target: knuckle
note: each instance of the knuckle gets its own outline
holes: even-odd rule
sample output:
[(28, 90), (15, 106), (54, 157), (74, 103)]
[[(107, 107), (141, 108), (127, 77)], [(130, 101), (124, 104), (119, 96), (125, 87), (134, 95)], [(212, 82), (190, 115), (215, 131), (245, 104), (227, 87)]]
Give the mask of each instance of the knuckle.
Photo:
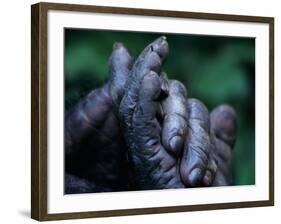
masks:
[(207, 108), (200, 100), (193, 98), (192, 98), (188, 100), (188, 104), (190, 109), (195, 113), (193, 114), (197, 114), (197, 116), (203, 117), (208, 116), (208, 112), (209, 113)]
[(180, 95), (185, 97), (186, 99), (187, 95), (187, 91), (185, 85), (181, 82), (177, 80), (171, 80), (170, 83), (170, 88), (172, 92), (172, 94), (176, 95)]
[(145, 65), (146, 65), (148, 69), (155, 71), (157, 71), (157, 73), (161, 66), (161, 60), (159, 56), (156, 52), (153, 51), (148, 54), (148, 55), (145, 59)]

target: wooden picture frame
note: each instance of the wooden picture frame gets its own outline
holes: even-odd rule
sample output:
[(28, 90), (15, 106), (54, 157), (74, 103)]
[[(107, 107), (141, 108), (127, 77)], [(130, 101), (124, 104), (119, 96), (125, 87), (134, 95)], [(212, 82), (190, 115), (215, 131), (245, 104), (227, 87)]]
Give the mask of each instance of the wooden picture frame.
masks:
[[(31, 75), (32, 79), (31, 84), (32, 89), (31, 96), (32, 143), (31, 186), (31, 217), (40, 221), (66, 219), (74, 219), (98, 217), (133, 215), (178, 212), (232, 208), (240, 208), (266, 206), (274, 206), (274, 18), (270, 17), (246, 16), (188, 12), (155, 10), (131, 8), (105, 7), (101, 6), (80, 5), (49, 3), (39, 3), (31, 6), (31, 26), (32, 30), (31, 35), (32, 42), (31, 49), (31, 57), (32, 61), (31, 68)], [(160, 17), (164, 17), (168, 19), (175, 18), (183, 18), (216, 21), (265, 24), (269, 26), (269, 50), (268, 54), (269, 56), (269, 109), (269, 151), (268, 196), (268, 200), (259, 200), (236, 202), (189, 205), (156, 207), (135, 208), (110, 210), (74, 212), (52, 213), (48, 213), (48, 121), (47, 117), (48, 111), (48, 57), (47, 53), (48, 47), (48, 11), (61, 11), (87, 13), (96, 13), (138, 16)]]

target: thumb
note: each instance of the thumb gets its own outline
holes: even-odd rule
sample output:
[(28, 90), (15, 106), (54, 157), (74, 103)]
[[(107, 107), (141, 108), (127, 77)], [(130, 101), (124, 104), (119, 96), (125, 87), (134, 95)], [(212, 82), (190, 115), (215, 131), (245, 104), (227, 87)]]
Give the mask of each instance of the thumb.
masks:
[(133, 60), (133, 58), (124, 44), (120, 43), (115, 43), (113, 46), (112, 54), (111, 55), (108, 62), (109, 66), (109, 72), (110, 76), (109, 85), (110, 94), (112, 98), (114, 103), (118, 106), (120, 102), (122, 97), (123, 97), (125, 85), (127, 81), (128, 76), (132, 66)]

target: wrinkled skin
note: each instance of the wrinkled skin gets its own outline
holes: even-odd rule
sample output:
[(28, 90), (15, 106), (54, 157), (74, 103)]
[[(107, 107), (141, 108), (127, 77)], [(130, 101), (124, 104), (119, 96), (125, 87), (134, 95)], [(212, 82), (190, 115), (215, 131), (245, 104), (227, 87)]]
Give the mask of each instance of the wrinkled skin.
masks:
[[(187, 98), (187, 94), (184, 86), (179, 82), (174, 80), (168, 81), (169, 89), (169, 95), (163, 101), (161, 98), (161, 66), (168, 53), (167, 43), (165, 39), (157, 39), (161, 47), (157, 48), (148, 46), (141, 54), (141, 58), (146, 58), (143, 63), (136, 62), (133, 66), (126, 91), (120, 105), (119, 113), (125, 135), (125, 139), (128, 147), (129, 160), (133, 169), (133, 185), (135, 189), (152, 189), (175, 188), (218, 185), (228, 185), (229, 166), (231, 154), (224, 152), (231, 148), (228, 144), (222, 145), (223, 141), (216, 136), (216, 132), (212, 135), (210, 124), (210, 119), (208, 111), (204, 105), (198, 100)], [(213, 131), (221, 130), (225, 136), (228, 135), (228, 128), (235, 130), (235, 113), (230, 116), (233, 122), (229, 122), (228, 126), (222, 131), (218, 125), (214, 123), (214, 127), (219, 127)], [(157, 115), (160, 107), (162, 112), (163, 124)], [(219, 161), (223, 163), (219, 168), (219, 175), (216, 176)], [(221, 111), (213, 112), (219, 116)], [(235, 131), (233, 131), (234, 137), (235, 140)], [(228, 172), (221, 171), (226, 169)]]
[[(66, 173), (66, 193), (73, 193), (128, 190), (133, 189), (154, 189), (229, 185), (231, 181), (230, 163), (231, 159), (231, 149), (235, 141), (235, 112), (231, 107), (224, 105), (219, 107), (212, 112), (210, 117), (205, 106), (200, 101), (193, 99), (188, 99), (186, 90), (183, 84), (175, 80), (168, 80), (165, 74), (161, 72), (161, 67), (168, 54), (168, 43), (162, 36), (147, 46), (134, 63), (126, 48), (121, 44), (115, 44), (109, 65), (110, 69), (110, 81), (100, 89), (93, 91), (74, 108), (66, 117)], [(122, 130), (119, 128), (122, 123)]]
[(210, 115), (212, 135), (215, 135), (214, 140), (214, 155), (218, 163), (218, 169), (216, 174), (216, 178), (214, 180), (213, 186), (224, 186), (231, 185), (232, 183), (231, 165), (232, 151), (236, 138), (236, 114), (234, 110), (231, 106), (227, 105), (220, 105), (213, 110)]
[[(66, 114), (65, 121), (65, 148), (66, 162), (65, 166), (67, 174), (65, 178), (66, 184), (66, 193), (73, 193), (126, 190), (128, 187), (128, 163), (126, 157), (126, 148), (120, 128), (119, 123), (114, 111), (120, 100), (124, 91), (124, 86), (132, 64), (133, 59), (126, 48), (122, 44), (118, 43), (114, 45), (112, 54), (109, 61), (110, 79), (104, 86), (91, 92), (83, 99), (70, 111)], [(80, 180), (76, 186), (74, 180)]]
[[(134, 60), (124, 45), (120, 43), (116, 43), (113, 47), (113, 51), (109, 60), (109, 80), (105, 85), (98, 89), (92, 91), (65, 115), (65, 167), (67, 175), (65, 177), (65, 193), (73, 193), (128, 190), (130, 182), (128, 179), (129, 171), (127, 156), (127, 150), (116, 113), (118, 113), (119, 104), (124, 93), (126, 83)], [(144, 60), (139, 58), (138, 63)]]

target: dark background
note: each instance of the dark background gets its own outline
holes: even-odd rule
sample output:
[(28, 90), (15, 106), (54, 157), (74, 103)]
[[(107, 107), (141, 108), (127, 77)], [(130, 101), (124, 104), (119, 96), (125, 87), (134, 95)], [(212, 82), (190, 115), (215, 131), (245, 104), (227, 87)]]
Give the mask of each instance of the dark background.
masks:
[[(177, 79), (184, 83), (188, 91), (189, 97), (193, 97), (203, 101), (210, 111), (219, 104), (228, 103), (234, 107), (238, 116), (238, 135), (236, 144), (234, 149), (233, 168), (234, 185), (240, 185), (255, 184), (255, 40), (252, 38), (242, 38), (211, 36), (191, 35), (184, 35), (164, 34), (167, 38), (170, 49), (170, 53), (164, 67), (164, 69), (170, 79)], [(142, 51), (144, 47), (162, 34), (127, 32), (99, 31), (93, 30), (65, 29), (65, 58), (64, 62), (65, 74), (65, 109), (67, 110), (74, 105), (77, 101), (91, 90), (100, 86), (105, 82), (108, 77), (108, 68), (107, 64), (114, 42), (121, 42), (125, 44), (135, 58)]]

